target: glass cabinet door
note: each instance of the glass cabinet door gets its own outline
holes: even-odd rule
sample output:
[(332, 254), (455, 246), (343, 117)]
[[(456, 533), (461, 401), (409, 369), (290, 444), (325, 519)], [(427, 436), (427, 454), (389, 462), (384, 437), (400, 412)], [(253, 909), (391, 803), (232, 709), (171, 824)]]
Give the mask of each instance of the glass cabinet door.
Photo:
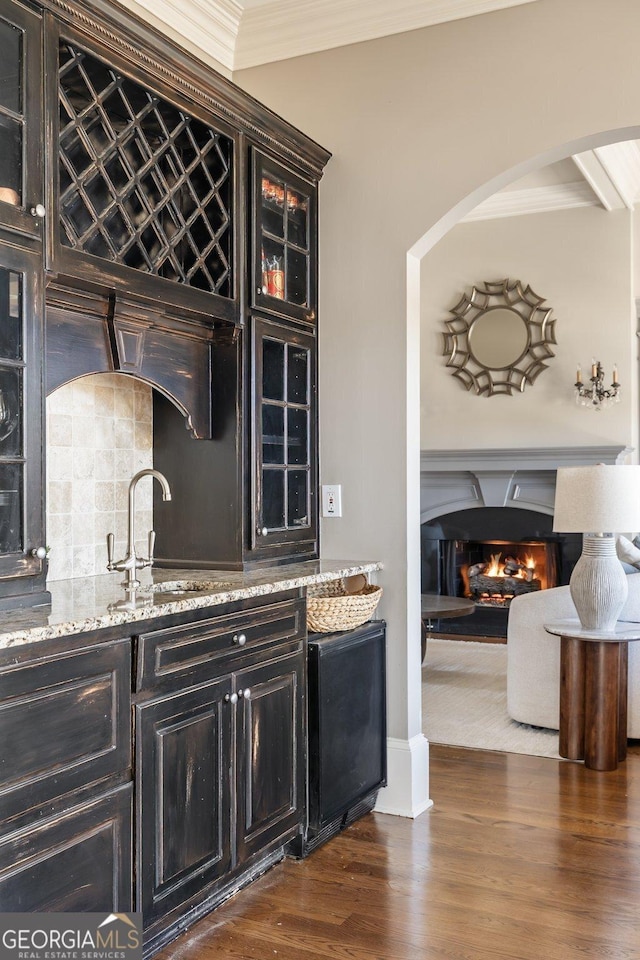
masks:
[(22, 552), (24, 542), (23, 517), (23, 487), (25, 462), (24, 451), (23, 392), (24, 372), (22, 322), (24, 307), (23, 275), (0, 266), (0, 555)]
[(315, 396), (315, 342), (312, 336), (287, 330), (279, 325), (256, 319), (254, 323), (256, 372), (254, 386), (256, 453), (255, 495), (254, 499), (255, 521), (254, 547), (263, 548), (276, 544), (315, 543), (317, 526)]
[(11, 586), (4, 578), (41, 577), (44, 585), (44, 550), (42, 488), (42, 418), (41, 387), (42, 341), (40, 330), (42, 319), (42, 297), (38, 256), (0, 245), (0, 584), (0, 608), (4, 597), (24, 592), (33, 593), (33, 585)]
[(36, 211), (36, 206), (42, 203), (42, 157), (44, 137), (41, 128), (40, 90), (41, 84), (41, 58), (40, 45), (41, 21), (38, 15), (17, 3), (0, 0), (0, 59), (3, 65), (2, 82), (0, 86), (0, 222), (33, 235), (40, 233), (40, 210)]
[(254, 214), (256, 227), (254, 239), (254, 304), (268, 310), (308, 322), (315, 321), (316, 283), (315, 267), (316, 255), (316, 188), (284, 168), (264, 158), (256, 150), (254, 168)]

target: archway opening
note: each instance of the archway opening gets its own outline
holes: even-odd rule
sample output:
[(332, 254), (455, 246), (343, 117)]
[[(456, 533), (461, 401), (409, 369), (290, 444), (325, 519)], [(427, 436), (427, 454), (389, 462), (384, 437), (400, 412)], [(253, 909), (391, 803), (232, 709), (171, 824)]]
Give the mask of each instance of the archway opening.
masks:
[[(597, 133), (590, 136), (569, 142), (531, 158), (493, 178), (463, 199), (419, 238), (407, 253), (407, 413), (407, 458), (409, 475), (415, 480), (415, 487), (411, 488), (407, 504), (408, 542), (414, 547), (416, 568), (420, 563), (420, 548), (416, 541), (415, 530), (419, 529), (420, 515), (419, 465), (421, 452), (419, 403), (415, 399), (420, 397), (420, 340), (425, 298), (429, 296), (429, 290), (424, 287), (422, 266), (425, 259), (438, 243), (469, 213), (504, 187), (535, 171), (561, 160), (614, 143), (637, 139), (640, 134), (640, 126)], [(408, 581), (409, 657), (416, 655), (419, 648), (418, 627), (412, 632), (414, 623), (419, 625), (420, 577), (410, 561)], [(633, 333), (629, 325), (629, 345), (632, 341)], [(422, 699), (416, 688), (413, 695), (417, 699)], [(567, 395), (569, 395), (570, 382), (567, 377)], [(497, 277), (486, 277), (493, 280)]]

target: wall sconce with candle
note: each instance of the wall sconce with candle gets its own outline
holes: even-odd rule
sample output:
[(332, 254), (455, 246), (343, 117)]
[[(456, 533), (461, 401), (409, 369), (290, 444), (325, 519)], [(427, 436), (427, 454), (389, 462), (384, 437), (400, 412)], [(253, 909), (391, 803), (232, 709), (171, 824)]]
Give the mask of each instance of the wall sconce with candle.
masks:
[(614, 365), (611, 385), (608, 389), (604, 384), (604, 372), (600, 362), (594, 359), (591, 365), (591, 375), (587, 384), (583, 382), (582, 368), (578, 364), (575, 385), (575, 398), (578, 405), (597, 411), (616, 403), (620, 402), (620, 384), (618, 380), (617, 366)]

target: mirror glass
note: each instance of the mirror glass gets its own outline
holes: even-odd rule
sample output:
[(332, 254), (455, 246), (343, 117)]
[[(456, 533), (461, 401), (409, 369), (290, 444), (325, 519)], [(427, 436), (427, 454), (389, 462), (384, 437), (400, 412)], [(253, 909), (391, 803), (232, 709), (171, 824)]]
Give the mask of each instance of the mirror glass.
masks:
[(503, 369), (511, 366), (517, 362), (526, 349), (528, 341), (527, 327), (521, 315), (515, 311), (507, 308), (495, 308), (486, 311), (475, 320), (469, 331), (469, 349), (479, 364), (492, 369)]

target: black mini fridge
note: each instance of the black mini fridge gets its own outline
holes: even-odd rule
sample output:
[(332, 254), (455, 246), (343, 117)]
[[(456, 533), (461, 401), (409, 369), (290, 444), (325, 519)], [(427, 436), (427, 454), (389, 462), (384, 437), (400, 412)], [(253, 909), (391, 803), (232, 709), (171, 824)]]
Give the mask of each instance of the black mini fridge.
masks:
[(371, 621), (357, 629), (329, 634), (311, 634), (308, 641), (308, 739), (308, 825), (302, 853), (307, 853), (373, 808), (379, 788), (386, 784), (386, 658), (385, 647), (386, 625), (384, 621)]

